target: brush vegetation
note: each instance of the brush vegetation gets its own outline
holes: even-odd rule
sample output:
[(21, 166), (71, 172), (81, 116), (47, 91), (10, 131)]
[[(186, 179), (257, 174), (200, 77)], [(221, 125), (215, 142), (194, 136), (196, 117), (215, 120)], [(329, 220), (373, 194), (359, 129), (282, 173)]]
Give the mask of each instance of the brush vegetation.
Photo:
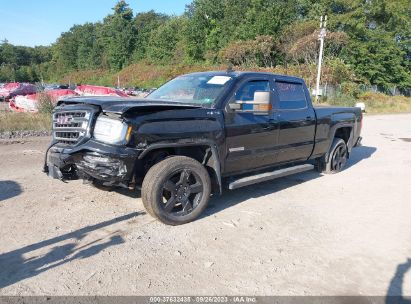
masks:
[(0, 133), (16, 131), (49, 131), (51, 128), (52, 119), (50, 114), (46, 113), (18, 113), (6, 111), (0, 111)]
[(411, 113), (411, 97), (397, 96), (390, 96), (380, 93), (366, 92), (361, 94), (356, 98), (352, 96), (348, 95), (343, 95), (336, 97), (332, 98), (324, 99), (318, 103), (315, 103), (315, 105), (333, 106), (353, 107), (356, 103), (363, 102), (366, 106), (366, 112), (372, 114), (383, 114), (406, 113)]

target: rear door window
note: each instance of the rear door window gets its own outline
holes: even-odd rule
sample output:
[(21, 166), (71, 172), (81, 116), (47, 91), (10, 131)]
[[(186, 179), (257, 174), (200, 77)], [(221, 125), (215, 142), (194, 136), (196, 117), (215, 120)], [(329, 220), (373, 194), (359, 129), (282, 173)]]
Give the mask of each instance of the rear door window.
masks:
[(307, 107), (307, 103), (304, 89), (302, 84), (294, 83), (282, 82), (276, 81), (276, 86), (279, 99), (279, 106), (278, 104), (279, 109), (291, 110), (292, 109), (302, 109)]

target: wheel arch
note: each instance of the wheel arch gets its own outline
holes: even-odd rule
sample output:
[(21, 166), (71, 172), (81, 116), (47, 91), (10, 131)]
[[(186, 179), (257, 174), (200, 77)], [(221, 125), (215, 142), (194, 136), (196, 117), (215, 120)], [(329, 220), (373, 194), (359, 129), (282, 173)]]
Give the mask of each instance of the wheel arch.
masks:
[(221, 165), (217, 148), (217, 144), (211, 141), (198, 141), (194, 142), (174, 143), (157, 143), (149, 146), (138, 156), (138, 161), (143, 164), (153, 156), (163, 153), (167, 154), (165, 157), (180, 155), (190, 157), (201, 163), (207, 170), (210, 176), (212, 183), (212, 192), (215, 193), (222, 194)]
[(350, 155), (353, 145), (354, 130), (354, 126), (351, 124), (336, 124), (330, 133), (330, 142), (325, 156), (325, 160), (328, 161), (330, 156), (330, 150), (332, 145), (335, 138), (340, 138), (344, 140), (346, 142), (348, 150), (348, 156)]

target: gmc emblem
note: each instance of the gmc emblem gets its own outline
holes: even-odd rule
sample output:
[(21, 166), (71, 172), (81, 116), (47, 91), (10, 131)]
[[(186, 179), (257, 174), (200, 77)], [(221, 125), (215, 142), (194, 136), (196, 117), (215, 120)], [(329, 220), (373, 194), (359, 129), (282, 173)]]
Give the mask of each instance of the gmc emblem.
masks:
[(72, 116), (61, 116), (57, 117), (57, 123), (60, 124), (67, 124), (71, 122), (73, 118)]

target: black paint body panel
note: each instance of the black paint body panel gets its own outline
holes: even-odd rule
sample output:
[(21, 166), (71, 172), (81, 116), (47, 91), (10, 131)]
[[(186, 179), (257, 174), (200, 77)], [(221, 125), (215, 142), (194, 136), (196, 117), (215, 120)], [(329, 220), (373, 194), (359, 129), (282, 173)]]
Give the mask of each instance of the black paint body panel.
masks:
[[(130, 173), (123, 176), (123, 182), (128, 182), (132, 179), (133, 163), (141, 162), (149, 151), (161, 147), (203, 146), (212, 148), (215, 158), (215, 170), (222, 176), (237, 175), (268, 167), (273, 167), (290, 163), (302, 162), (319, 157), (326, 156), (337, 129), (343, 127), (350, 128), (351, 132), (348, 146), (350, 152), (360, 136), (362, 115), (359, 108), (340, 108), (334, 107), (314, 108), (311, 103), (311, 98), (303, 80), (299, 78), (264, 73), (248, 72), (205, 72), (209, 75), (227, 75), (232, 77), (234, 81), (211, 106), (206, 107), (194, 104), (184, 104), (146, 99), (134, 99), (107, 97), (81, 97), (71, 98), (60, 102), (56, 110), (67, 105), (91, 106), (100, 108), (100, 114), (118, 117), (133, 126), (132, 141), (126, 146), (120, 147), (99, 143), (91, 138), (81, 145), (67, 149), (52, 148), (53, 158), (60, 152), (59, 159), (69, 160), (74, 164), (79, 162), (76, 158), (92, 152), (124, 160)], [(272, 110), (264, 115), (255, 115), (251, 113), (239, 113), (229, 109), (227, 105), (235, 93), (240, 84), (253, 79), (268, 79), (270, 83)], [(302, 84), (306, 93), (307, 107), (303, 109), (291, 110), (279, 110), (275, 84), (278, 80)], [(98, 172), (93, 172), (93, 177), (98, 179)], [(60, 170), (63, 164), (55, 163)], [(104, 176), (103, 180), (107, 180), (108, 176)]]

